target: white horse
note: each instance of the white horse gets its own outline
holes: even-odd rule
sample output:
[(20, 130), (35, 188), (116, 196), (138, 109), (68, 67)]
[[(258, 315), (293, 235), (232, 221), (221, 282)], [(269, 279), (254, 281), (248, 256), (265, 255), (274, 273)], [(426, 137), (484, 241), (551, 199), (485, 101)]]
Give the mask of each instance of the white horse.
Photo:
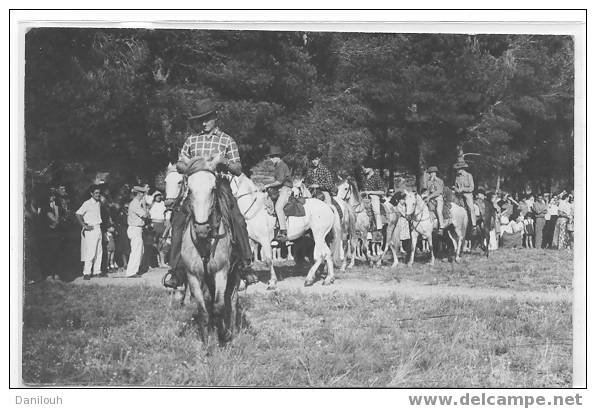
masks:
[(232, 192), (237, 201), (238, 206), (246, 221), (249, 238), (254, 242), (261, 245), (261, 253), (262, 259), (266, 264), (270, 272), (270, 278), (268, 284), (268, 289), (274, 289), (277, 283), (277, 278), (273, 264), (273, 250), (271, 244), (274, 238), (275, 218), (270, 216), (265, 207), (266, 193), (260, 191), (254, 183), (243, 173), (238, 176), (232, 177), (230, 184)]
[[(419, 235), (428, 240), (431, 256), (430, 264), (433, 265), (435, 260), (434, 255), (432, 237), (433, 230), (437, 228), (437, 220), (432, 216), (427, 204), (418, 193), (406, 191), (406, 196), (405, 200), (406, 204), (406, 216), (410, 219), (411, 247), (411, 253), (408, 265), (412, 266), (414, 259), (418, 237)], [(451, 219), (446, 221), (446, 227), (453, 226), (456, 237), (454, 237), (452, 231), (446, 228), (448, 234), (453, 243), (455, 251), (455, 261), (459, 262), (468, 222), (468, 218), (466, 210), (462, 207), (452, 202), (451, 205)]]
[(347, 236), (345, 240), (344, 251), (346, 255), (344, 259), (351, 258), (348, 268), (354, 268), (357, 251), (359, 247), (359, 240), (362, 240), (362, 251), (366, 261), (372, 264), (372, 260), (369, 258), (367, 250), (367, 236), (370, 224), (370, 220), (363, 203), (362, 203), (356, 183), (350, 179), (344, 179), (338, 186), (338, 192), (336, 200), (347, 205), (351, 211), (347, 212), (348, 216), (349, 227), (347, 230)]
[[(341, 226), (337, 210), (331, 206), (317, 199), (307, 198), (304, 205), (305, 211), (305, 217), (288, 216), (287, 229), (288, 240), (295, 240), (301, 237), (308, 231), (312, 231), (313, 238), (315, 243), (313, 256), (314, 264), (310, 269), (305, 281), (305, 286), (309, 286), (314, 283), (316, 271), (322, 262), (326, 262), (328, 273), (323, 284), (327, 285), (333, 283), (335, 279), (334, 272), (334, 261), (338, 262), (340, 257), (341, 237)], [(266, 193), (262, 193), (249, 178), (243, 174), (231, 182), (232, 191), (237, 198), (240, 210), (246, 218), (250, 237), (261, 244), (265, 248), (271, 248), (270, 244), (273, 239), (275, 219), (268, 214), (264, 204)], [(269, 283), (269, 288), (274, 288), (277, 281), (276, 273), (271, 265), (271, 277)], [(327, 244), (326, 239), (331, 232), (331, 249)]]

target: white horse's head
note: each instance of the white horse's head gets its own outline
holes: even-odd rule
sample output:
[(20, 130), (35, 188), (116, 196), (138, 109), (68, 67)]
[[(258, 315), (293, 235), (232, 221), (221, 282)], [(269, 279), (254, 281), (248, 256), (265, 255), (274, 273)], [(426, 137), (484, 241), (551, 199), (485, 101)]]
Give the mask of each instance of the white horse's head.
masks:
[(178, 173), (174, 164), (169, 164), (166, 175), (165, 179), (165, 183), (166, 201), (170, 201), (176, 199), (179, 195), (182, 188), (183, 177), (182, 174)]
[(353, 206), (354, 205), (360, 202), (360, 197), (357, 184), (349, 177), (342, 180), (337, 186), (338, 192), (336, 196), (345, 201), (351, 202)]
[(189, 191), (190, 201), (194, 217), (195, 229), (199, 235), (207, 235), (210, 227), (209, 222), (209, 217), (213, 211), (215, 200), (215, 194), (217, 178), (215, 172), (217, 166), (221, 161), (220, 155), (218, 155), (214, 157), (206, 159), (202, 158), (196, 158), (189, 164), (187, 172), (188, 176), (187, 182)]
[(412, 215), (415, 211), (418, 205), (418, 197), (419, 197), (417, 193), (410, 191), (406, 190), (404, 191), (405, 195), (406, 215)]
[(252, 193), (257, 193), (259, 190), (253, 181), (243, 173), (238, 176), (233, 176), (230, 181), (230, 185), (232, 194), (236, 197), (248, 195)]

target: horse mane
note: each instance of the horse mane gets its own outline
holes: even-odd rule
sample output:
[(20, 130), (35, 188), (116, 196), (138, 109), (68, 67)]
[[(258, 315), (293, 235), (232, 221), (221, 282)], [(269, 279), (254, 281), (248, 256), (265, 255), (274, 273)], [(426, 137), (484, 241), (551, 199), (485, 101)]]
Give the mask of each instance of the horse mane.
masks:
[(223, 159), (218, 155), (207, 158), (199, 156), (193, 158), (188, 162), (185, 173), (188, 177), (189, 176), (203, 170), (214, 171), (216, 170), (217, 166), (223, 162)]
[(346, 180), (349, 184), (351, 188), (353, 197), (358, 204), (362, 203), (361, 202), (360, 194), (359, 190), (355, 181), (352, 177), (348, 177)]

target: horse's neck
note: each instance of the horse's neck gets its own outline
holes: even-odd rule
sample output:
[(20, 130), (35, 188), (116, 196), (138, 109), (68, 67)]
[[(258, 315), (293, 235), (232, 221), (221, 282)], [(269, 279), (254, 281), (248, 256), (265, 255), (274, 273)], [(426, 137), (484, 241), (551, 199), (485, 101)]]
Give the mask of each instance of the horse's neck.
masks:
[(414, 219), (420, 220), (427, 217), (429, 213), (428, 207), (421, 197), (421, 196), (417, 195), (414, 195), (415, 202), (414, 209), (414, 213), (413, 215)]

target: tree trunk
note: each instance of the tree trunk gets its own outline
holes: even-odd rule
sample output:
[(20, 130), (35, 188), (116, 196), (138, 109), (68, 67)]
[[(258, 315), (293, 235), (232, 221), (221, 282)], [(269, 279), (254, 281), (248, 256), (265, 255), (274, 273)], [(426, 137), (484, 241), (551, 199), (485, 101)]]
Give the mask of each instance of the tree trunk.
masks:
[(426, 188), (426, 165), (425, 154), (426, 148), (424, 140), (421, 138), (418, 145), (418, 165), (417, 180), (418, 192), (422, 192), (422, 189)]

